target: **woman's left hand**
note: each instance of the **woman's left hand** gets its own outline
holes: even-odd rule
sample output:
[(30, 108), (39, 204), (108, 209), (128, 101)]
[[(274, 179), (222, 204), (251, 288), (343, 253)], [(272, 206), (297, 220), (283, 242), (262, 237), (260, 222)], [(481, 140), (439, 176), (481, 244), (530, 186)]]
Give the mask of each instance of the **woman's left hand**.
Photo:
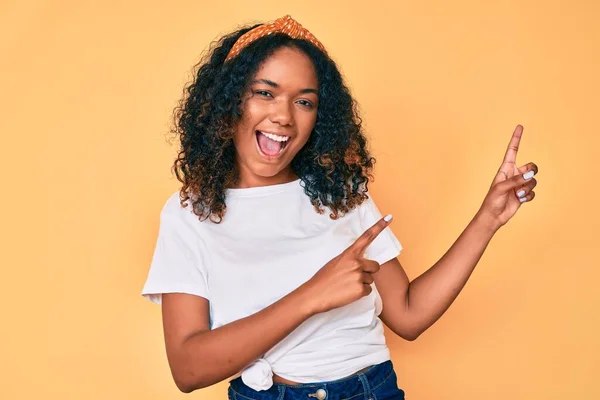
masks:
[[(538, 166), (531, 162), (521, 167), (517, 167), (516, 162), (516, 158), (523, 130), (522, 126), (518, 125), (514, 131), (502, 164), (494, 179), (489, 191), (477, 215), (485, 219), (494, 229), (498, 229), (508, 222), (515, 214), (520, 207), (525, 202), (529, 202), (534, 199), (535, 195), (534, 189), (538, 183), (530, 172), (532, 170), (534, 175), (538, 173)], [(529, 180), (522, 176), (525, 175)]]

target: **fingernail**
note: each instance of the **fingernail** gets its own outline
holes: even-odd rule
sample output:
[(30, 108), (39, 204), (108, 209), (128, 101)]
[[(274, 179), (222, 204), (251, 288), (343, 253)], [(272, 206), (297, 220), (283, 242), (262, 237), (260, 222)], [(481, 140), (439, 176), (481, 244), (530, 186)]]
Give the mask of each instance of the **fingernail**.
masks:
[(526, 200), (526, 198), (524, 197), (520, 197), (519, 199), (521, 203), (525, 202)]
[(391, 221), (393, 217), (392, 214), (388, 214), (388, 215), (384, 217), (384, 221), (386, 222), (390, 222)]
[(523, 175), (523, 177), (526, 181), (527, 180), (533, 177), (535, 173), (534, 170), (530, 170), (532, 171), (529, 171)]
[(523, 197), (525, 193), (525, 191), (523, 190), (521, 190), (517, 193), (518, 197)]

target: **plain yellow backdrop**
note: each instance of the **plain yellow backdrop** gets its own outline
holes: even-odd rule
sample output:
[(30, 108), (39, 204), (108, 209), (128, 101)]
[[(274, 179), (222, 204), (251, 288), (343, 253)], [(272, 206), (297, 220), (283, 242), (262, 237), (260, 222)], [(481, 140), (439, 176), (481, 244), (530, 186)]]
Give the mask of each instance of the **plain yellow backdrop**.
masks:
[(477, 211), (501, 162), (515, 125), (525, 126), (518, 162), (522, 165), (532, 161), (539, 165), (537, 196), (497, 233), (465, 288), (448, 312), (415, 342), (406, 342), (386, 331), (399, 380), (409, 399), (600, 399), (597, 377), (600, 359), (598, 273), (600, 106), (600, 3), (592, 0), (530, 1), (323, 2), (239, 1), (11, 1), (0, 3), (2, 230), (0, 313), (0, 399), (220, 399), (226, 398), (226, 382), (183, 396), (172, 382), (165, 355), (159, 308), (140, 296), (155, 244), (160, 208), (179, 186), (169, 170), (177, 147), (167, 144), (172, 112), (197, 60), (212, 40), (242, 24), (273, 20), (288, 13), (319, 37), (338, 64), (361, 108), (373, 153), (378, 159), (371, 191), (382, 212), (395, 214), (392, 229), (404, 246), (400, 259), (411, 279), (428, 269), (444, 254)]

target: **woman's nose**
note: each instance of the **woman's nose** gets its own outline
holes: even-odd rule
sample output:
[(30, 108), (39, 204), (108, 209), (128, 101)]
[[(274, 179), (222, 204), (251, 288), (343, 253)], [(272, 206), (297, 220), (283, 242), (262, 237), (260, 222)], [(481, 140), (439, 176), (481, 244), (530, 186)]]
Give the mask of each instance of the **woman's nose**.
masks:
[(293, 125), (293, 115), (290, 104), (286, 101), (279, 101), (273, 103), (270, 115), (271, 122), (280, 124), (281, 125)]

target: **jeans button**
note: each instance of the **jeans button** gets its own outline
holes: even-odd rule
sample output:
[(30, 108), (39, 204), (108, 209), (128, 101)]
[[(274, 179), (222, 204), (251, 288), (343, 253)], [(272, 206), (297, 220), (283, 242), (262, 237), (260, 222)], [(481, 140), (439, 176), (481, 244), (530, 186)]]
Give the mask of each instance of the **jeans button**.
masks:
[(319, 400), (323, 400), (326, 399), (327, 395), (326, 391), (323, 389), (318, 389), (316, 393), (317, 397)]

